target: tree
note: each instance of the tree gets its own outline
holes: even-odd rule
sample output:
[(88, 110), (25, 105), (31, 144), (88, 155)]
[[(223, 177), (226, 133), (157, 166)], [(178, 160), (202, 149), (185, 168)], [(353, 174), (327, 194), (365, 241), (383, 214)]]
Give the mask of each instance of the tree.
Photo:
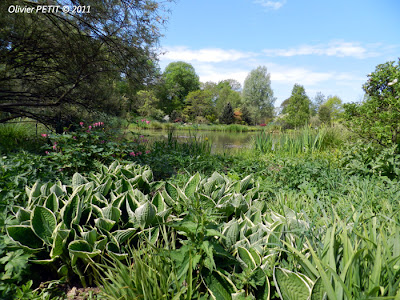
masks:
[(344, 104), (344, 117), (347, 127), (358, 134), (363, 138), (374, 142), (384, 146), (388, 146), (400, 143), (400, 57), (396, 65), (394, 61), (378, 65), (373, 73), (368, 75), (369, 79), (362, 87), (366, 94), (365, 100), (361, 103), (356, 103)]
[(157, 52), (156, 47), (160, 34), (159, 28), (166, 19), (159, 13), (164, 10), (158, 2), (143, 0), (100, 1), (79, 1), (79, 5), (91, 5), (90, 13), (65, 14), (61, 11), (44, 13), (5, 13), (11, 4), (34, 8), (38, 5), (47, 4), (72, 7), (77, 2), (72, 0), (32, 1), (11, 1), (7, 0), (0, 3), (0, 49), (0, 123), (19, 117), (29, 117), (46, 124), (50, 124), (59, 129), (61, 124), (73, 114), (78, 114), (83, 109), (92, 110), (115, 111), (113, 82), (123, 77), (138, 88), (153, 77)]
[(274, 110), (274, 103), (276, 99), (273, 95), (273, 91), (271, 87), (270, 73), (267, 73), (267, 68), (264, 66), (260, 66), (253, 70), (252, 70), (246, 78), (244, 84), (243, 93), (242, 91), (243, 102), (248, 108), (255, 122), (264, 122), (266, 118), (272, 118)]
[(182, 110), (184, 106), (184, 102), (185, 98), (191, 91), (195, 91), (200, 89), (200, 84), (199, 77), (196, 73), (194, 67), (190, 64), (181, 61), (169, 63), (165, 69), (162, 78), (163, 82), (161, 83), (162, 87), (160, 93), (160, 97), (165, 112), (169, 114), (174, 110)]
[(311, 115), (313, 116), (317, 115), (321, 106), (325, 101), (325, 96), (320, 92), (318, 92), (313, 99), (310, 106)]
[(234, 123), (235, 120), (234, 116), (234, 112), (232, 107), (230, 103), (228, 102), (225, 106), (219, 119), (221, 124), (230, 124)]
[(326, 105), (330, 110), (332, 119), (335, 121), (339, 120), (342, 117), (343, 113), (343, 107), (342, 100), (337, 96), (329, 96), (325, 103), (323, 104)]
[(246, 106), (242, 106), (241, 110), (242, 116), (241, 114), (242, 122), (243, 120), (246, 124), (250, 125), (254, 124), (253, 123), (250, 112), (249, 111)]
[(183, 115), (190, 121), (195, 121), (197, 117), (201, 117), (211, 119), (213, 119), (214, 111), (212, 104), (212, 93), (208, 90), (196, 90), (198, 91), (193, 91), (188, 94), (186, 98), (186, 106), (183, 111)]
[(325, 124), (331, 125), (331, 108), (328, 106), (324, 104), (319, 107), (318, 113), (318, 117), (320, 121), (321, 122)]
[(310, 104), (311, 102), (306, 94), (303, 86), (295, 84), (292, 90), (292, 92), (285, 110), (286, 115), (285, 117), (285, 121), (291, 128), (302, 126), (306, 124), (309, 120), (310, 116)]
[(158, 108), (160, 103), (160, 101), (155, 95), (154, 91), (150, 91), (142, 90), (138, 92), (136, 96), (138, 108), (138, 113), (142, 116), (147, 117), (151, 117), (159, 120), (163, 118), (164, 116), (164, 112), (160, 109)]
[(220, 113), (221, 113), (223, 109), (226, 105), (228, 103), (230, 103), (233, 108), (237, 108), (240, 106), (241, 102), (241, 96), (239, 92), (234, 90), (233, 89), (231, 83), (233, 82), (226, 80), (228, 81), (223, 81), (219, 82), (216, 86), (216, 96), (215, 103), (216, 111)]

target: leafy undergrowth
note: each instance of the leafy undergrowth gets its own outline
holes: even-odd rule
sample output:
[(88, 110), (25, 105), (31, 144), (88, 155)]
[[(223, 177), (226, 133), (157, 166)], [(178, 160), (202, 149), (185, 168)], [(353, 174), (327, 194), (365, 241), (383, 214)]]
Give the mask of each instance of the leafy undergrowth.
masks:
[(10, 276), (1, 292), (3, 297), (20, 294), (25, 289), (27, 299), (50, 294), (51, 289), (36, 289), (42, 281), (57, 280), (73, 287), (78, 281), (83, 286), (102, 286), (102, 293), (93, 297), (109, 299), (193, 299), (324, 299), (360, 299), (377, 298), (394, 299), (399, 296), (400, 267), (399, 183), (383, 177), (359, 177), (347, 174), (342, 170), (329, 167), (329, 161), (317, 159), (313, 161), (274, 159), (275, 164), (265, 169), (260, 167), (265, 158), (261, 157), (255, 175), (241, 176), (233, 167), (226, 175), (215, 172), (207, 176), (198, 174), (182, 179), (156, 181), (150, 168), (136, 164), (120, 164), (116, 162), (87, 175), (77, 173), (64, 182), (60, 181), (37, 182), (15, 195), (25, 205), (12, 205), (1, 221), (6, 225), (7, 241), (0, 259), (2, 276)]

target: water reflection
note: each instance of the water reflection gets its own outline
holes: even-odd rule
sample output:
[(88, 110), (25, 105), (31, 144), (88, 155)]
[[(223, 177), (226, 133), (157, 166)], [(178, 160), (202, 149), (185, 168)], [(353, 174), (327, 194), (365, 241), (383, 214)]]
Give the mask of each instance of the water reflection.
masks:
[[(196, 137), (196, 139), (207, 140), (211, 141), (212, 147), (212, 153), (222, 153), (227, 151), (231, 151), (235, 149), (250, 148), (252, 144), (252, 137), (256, 135), (259, 132), (233, 132), (211, 131), (197, 131), (175, 130), (172, 135), (179, 140), (177, 141), (183, 141)], [(151, 140), (162, 139), (168, 139), (168, 132), (161, 130), (146, 130), (139, 133), (147, 137)]]

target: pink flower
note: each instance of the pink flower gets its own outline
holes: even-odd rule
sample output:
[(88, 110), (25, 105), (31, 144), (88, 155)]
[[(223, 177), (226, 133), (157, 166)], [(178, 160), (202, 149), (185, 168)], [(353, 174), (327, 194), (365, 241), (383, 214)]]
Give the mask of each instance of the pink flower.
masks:
[(57, 146), (57, 142), (54, 142), (53, 146), (53, 150), (56, 150)]
[(100, 143), (103, 144), (105, 143), (105, 140), (101, 140)]
[(152, 151), (149, 150), (146, 150), (145, 153), (148, 154)]
[(81, 122), (79, 123), (82, 128), (84, 126), (84, 122)]
[(92, 128), (91, 124), (90, 126), (89, 124), (88, 129), (91, 130)]
[(99, 123), (101, 127), (102, 126), (104, 125), (104, 122), (101, 122)]
[(143, 119), (142, 118), (141, 122), (145, 122), (147, 120)]
[(131, 156), (135, 156), (135, 153), (133, 151), (128, 154)]
[(45, 154), (48, 155), (49, 155), (49, 151), (45, 151)]
[(49, 135), (42, 133), (44, 134), (41, 134), (42, 137), (47, 137)]
[(148, 120), (146, 120), (146, 124), (149, 124), (151, 122)]
[(137, 155), (142, 155), (142, 152), (139, 151), (138, 153), (137, 151)]
[(78, 138), (75, 136), (71, 137), (75, 140)]

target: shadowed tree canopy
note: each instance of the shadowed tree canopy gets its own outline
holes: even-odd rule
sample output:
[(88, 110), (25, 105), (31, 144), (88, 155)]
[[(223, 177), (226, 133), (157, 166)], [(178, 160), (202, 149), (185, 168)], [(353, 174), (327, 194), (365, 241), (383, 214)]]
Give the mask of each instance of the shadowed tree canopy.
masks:
[(0, 123), (19, 117), (29, 117), (49, 125), (57, 126), (67, 118), (83, 108), (87, 110), (115, 111), (113, 100), (113, 84), (122, 78), (138, 89), (152, 79), (157, 51), (157, 44), (165, 17), (161, 15), (165, 11), (161, 2), (143, 0), (114, 0), (96, 1), (92, 0), (40, 1), (41, 5), (47, 4), (72, 7), (73, 5), (90, 6), (90, 13), (64, 14), (61, 9), (57, 12), (38, 13), (7, 13), (9, 5), (19, 5), (23, 7), (36, 7), (39, 3), (32, 1), (7, 1), (0, 2), (0, 78)]

